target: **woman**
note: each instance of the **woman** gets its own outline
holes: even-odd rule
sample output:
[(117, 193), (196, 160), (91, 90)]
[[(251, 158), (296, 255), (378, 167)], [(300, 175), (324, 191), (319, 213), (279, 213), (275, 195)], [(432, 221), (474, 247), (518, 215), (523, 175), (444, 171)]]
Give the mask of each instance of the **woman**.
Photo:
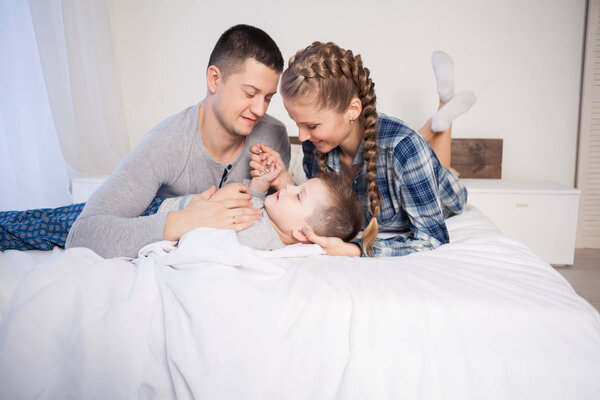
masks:
[[(332, 43), (315, 42), (292, 57), (282, 76), (281, 89), (285, 108), (299, 128), (299, 138), (303, 142), (304, 168), (308, 178), (314, 177), (321, 171), (341, 171), (352, 180), (354, 189), (360, 197), (366, 217), (364, 233), (361, 240), (349, 244), (336, 238), (320, 237), (308, 230), (307, 237), (325, 249), (327, 254), (353, 256), (397, 256), (435, 248), (450, 241), (443, 217), (461, 212), (467, 199), (467, 191), (454, 175), (440, 163), (428, 141), (438, 150), (445, 165), (449, 167), (450, 139), (450, 124), (453, 118), (466, 111), (476, 100), (471, 92), (453, 94), (453, 64), (449, 56), (441, 52), (434, 53), (433, 60), (440, 97), (440, 109), (421, 130), (422, 136), (410, 129), (400, 120), (377, 113), (374, 86), (367, 68), (363, 67), (361, 57)], [(256, 175), (263, 167), (260, 154), (254, 154), (252, 165)], [(292, 183), (289, 174), (283, 174), (276, 187)], [(378, 231), (395, 233), (391, 238), (377, 238)], [(269, 148), (263, 147), (263, 152), (271, 152)]]

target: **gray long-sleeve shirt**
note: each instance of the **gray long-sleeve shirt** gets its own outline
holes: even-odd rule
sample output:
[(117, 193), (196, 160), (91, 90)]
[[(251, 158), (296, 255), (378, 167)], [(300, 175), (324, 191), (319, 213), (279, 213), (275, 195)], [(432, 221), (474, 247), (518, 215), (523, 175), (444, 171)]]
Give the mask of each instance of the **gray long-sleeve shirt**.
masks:
[[(245, 230), (236, 233), (238, 239), (241, 244), (260, 250), (274, 250), (286, 246), (281, 240), (268, 215), (264, 207), (264, 202), (266, 194), (256, 192), (251, 189), (253, 207), (262, 211), (260, 220), (254, 222), (253, 226)], [(158, 213), (166, 213), (181, 210), (187, 206), (195, 196), (194, 194), (173, 198), (165, 199), (158, 209)], [(249, 188), (250, 180), (244, 180), (242, 183)]]
[(105, 258), (121, 256), (136, 257), (139, 250), (145, 245), (162, 239), (167, 213), (139, 217), (155, 197), (173, 197), (193, 193), (200, 193), (213, 185), (219, 185), (227, 170), (223, 183), (240, 182), (251, 177), (249, 163), (251, 159), (250, 146), (262, 142), (279, 152), (285, 164), (290, 164), (290, 146), (285, 126), (275, 118), (265, 115), (247, 138), (238, 158), (229, 165), (214, 161), (204, 147), (198, 123), (198, 104), (168, 118), (153, 128), (125, 158), (103, 185), (90, 197), (81, 214), (70, 230), (65, 247), (88, 247)]
[[(254, 221), (254, 225), (247, 229), (236, 233), (238, 239), (241, 244), (260, 250), (274, 250), (279, 249), (285, 246), (274, 227), (265, 208), (265, 200), (266, 194), (257, 192), (250, 190), (252, 194), (252, 207), (262, 211), (259, 221)], [(158, 209), (158, 213), (167, 213), (171, 211), (178, 211), (184, 209), (196, 195), (191, 193), (190, 195), (165, 199)], [(244, 179), (243, 184), (248, 187), (250, 183), (248, 179)]]
[(252, 192), (252, 202), (254, 208), (261, 209), (262, 212), (260, 220), (254, 222), (253, 226), (243, 231), (237, 232), (237, 238), (241, 244), (260, 250), (274, 250), (284, 247), (285, 245), (281, 240), (271, 221), (271, 220), (264, 207), (265, 194), (259, 194), (253, 191)]

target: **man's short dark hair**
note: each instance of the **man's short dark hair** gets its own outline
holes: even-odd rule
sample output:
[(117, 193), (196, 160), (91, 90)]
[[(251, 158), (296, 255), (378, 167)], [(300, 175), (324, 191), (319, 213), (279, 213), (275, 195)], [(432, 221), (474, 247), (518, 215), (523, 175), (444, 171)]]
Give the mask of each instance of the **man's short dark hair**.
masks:
[(274, 41), (267, 33), (260, 29), (249, 25), (240, 24), (230, 28), (221, 35), (214, 48), (210, 57), (208, 66), (214, 65), (218, 67), (224, 75), (232, 73), (244, 63), (247, 59), (252, 58), (259, 62), (276, 71), (282, 73), (284, 62), (281, 52)]

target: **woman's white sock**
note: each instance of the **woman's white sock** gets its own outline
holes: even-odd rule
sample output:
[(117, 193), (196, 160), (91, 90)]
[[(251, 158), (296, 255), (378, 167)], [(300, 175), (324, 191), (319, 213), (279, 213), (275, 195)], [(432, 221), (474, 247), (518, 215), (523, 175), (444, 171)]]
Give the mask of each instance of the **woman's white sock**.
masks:
[(436, 79), (437, 89), (439, 97), (442, 102), (448, 102), (454, 95), (454, 63), (450, 55), (442, 51), (437, 51), (432, 54), (432, 65), (434, 73)]
[(463, 91), (455, 95), (440, 109), (436, 113), (433, 117), (431, 127), (433, 132), (442, 132), (448, 129), (455, 118), (469, 110), (476, 101), (476, 95), (470, 91)]

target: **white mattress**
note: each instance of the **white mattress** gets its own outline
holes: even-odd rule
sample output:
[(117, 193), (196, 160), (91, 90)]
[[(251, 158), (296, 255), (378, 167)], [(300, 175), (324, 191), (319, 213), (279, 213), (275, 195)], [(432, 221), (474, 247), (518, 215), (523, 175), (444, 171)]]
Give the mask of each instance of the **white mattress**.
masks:
[(8, 251), (0, 255), (0, 398), (111, 398), (328, 399), (598, 399), (600, 392), (600, 316), (557, 272), (520, 243), (504, 236), (483, 216), (471, 206), (464, 214), (447, 220), (452, 242), (430, 252), (395, 258), (363, 259), (322, 256), (318, 246), (298, 245), (268, 254), (239, 246), (232, 231), (197, 229), (184, 237), (177, 248), (165, 241), (146, 247), (134, 262), (119, 259), (105, 260), (86, 249), (57, 250), (48, 253)]

